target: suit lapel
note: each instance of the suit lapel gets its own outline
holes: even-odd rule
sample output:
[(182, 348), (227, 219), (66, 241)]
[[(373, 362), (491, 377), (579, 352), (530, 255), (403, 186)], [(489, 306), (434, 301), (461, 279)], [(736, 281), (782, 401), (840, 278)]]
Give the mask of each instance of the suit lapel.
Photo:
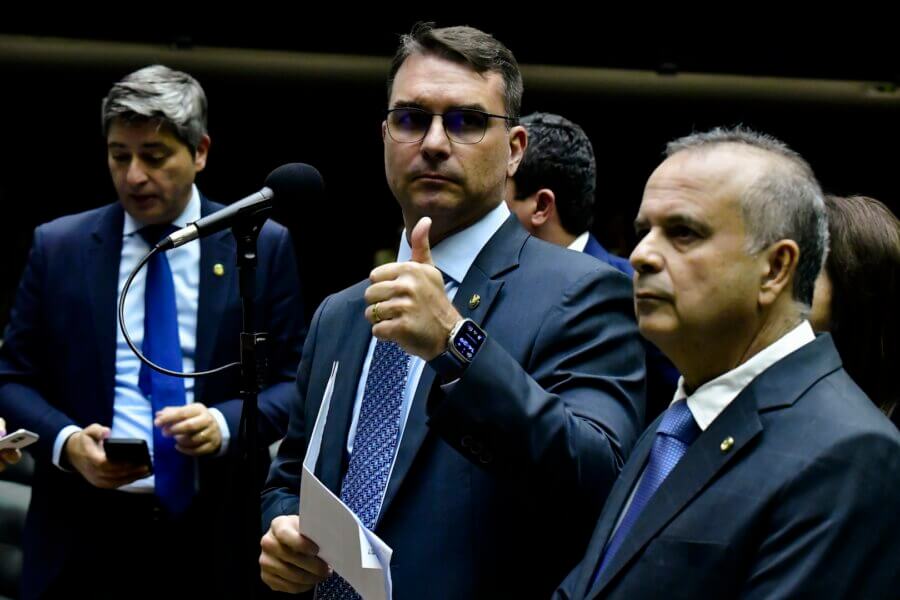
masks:
[[(628, 535), (594, 587), (586, 597), (592, 597), (600, 593), (618, 572), (622, 570), (681, 511), (763, 431), (760, 412), (788, 408), (814, 383), (840, 367), (841, 363), (829, 335), (824, 334), (777, 362), (757, 377), (740, 393), (697, 439), (650, 500)], [(730, 436), (734, 443), (723, 450), (721, 443)], [(652, 439), (647, 439), (646, 446), (652, 446)]]
[[(419, 380), (406, 423), (391, 475), (382, 504), (381, 515), (385, 514), (412, 465), (414, 459), (428, 433), (426, 405), (428, 397), (432, 391), (436, 374), (430, 367), (426, 365)], [(477, 268), (472, 267), (460, 286), (454, 298), (453, 304), (464, 318), (470, 318), (482, 324), (503, 283), (502, 281), (493, 281)], [(470, 300), (476, 293), (481, 299), (474, 308), (470, 308)]]
[[(740, 453), (741, 449), (755, 438), (763, 429), (757, 413), (755, 397), (751, 388), (746, 388), (695, 442), (652, 497), (598, 581), (594, 593), (600, 590), (638, 553), (723, 469)], [(727, 437), (733, 437), (734, 443), (726, 453), (720, 449), (720, 443)]]
[[(195, 358), (195, 370), (199, 371), (213, 368), (214, 349), (219, 347), (219, 335), (229, 301), (240, 301), (233, 298), (237, 285), (232, 285), (232, 278), (237, 277), (236, 268), (236, 247), (229, 229), (200, 239), (200, 268)], [(201, 197), (201, 216), (206, 216), (221, 207)], [(201, 400), (205, 383), (204, 378), (197, 378), (195, 382), (195, 397)], [(221, 265), (222, 269), (215, 269), (215, 265)], [(236, 337), (231, 343), (238, 344)]]
[[(86, 281), (91, 283), (85, 287), (90, 297), (91, 310), (94, 327), (96, 346), (93, 350), (98, 358), (103, 404), (103, 416), (108, 417), (111, 424), (114, 389), (118, 318), (118, 280), (121, 257), (124, 212), (118, 203), (106, 207), (91, 234), (91, 242), (86, 246), (85, 267)], [(84, 351), (91, 352), (92, 348), (88, 347)]]
[(642, 471), (649, 455), (660, 419), (659, 417), (647, 429), (645, 433), (639, 441), (612, 489), (596, 526), (585, 556), (593, 558), (593, 562), (585, 561), (575, 589), (575, 598), (584, 597), (599, 565), (601, 555), (609, 540), (612, 530)]
[[(346, 329), (328, 334), (340, 338), (330, 342), (337, 345), (333, 360), (339, 361), (340, 365), (332, 396), (332, 400), (322, 440), (318, 470), (319, 479), (336, 495), (340, 495), (341, 477), (346, 456), (347, 437), (364, 362), (372, 336), (371, 326), (364, 316), (366, 304), (362, 295), (364, 288), (360, 287), (359, 294), (348, 300), (340, 315), (338, 323), (346, 324)], [(319, 407), (321, 398), (315, 398), (315, 406)], [(314, 420), (318, 410), (310, 418)], [(322, 390), (327, 382), (323, 381)], [(311, 432), (312, 421), (309, 427)]]
[[(454, 298), (453, 304), (463, 318), (471, 318), (489, 330), (488, 314), (504, 282), (495, 278), (517, 266), (521, 248), (528, 236), (518, 223), (515, 216), (511, 215), (491, 238), (479, 254), (460, 285)], [(383, 501), (380, 515), (384, 515), (395, 497), (428, 433), (426, 404), (435, 382), (435, 372), (426, 364), (417, 386), (393, 468)]]

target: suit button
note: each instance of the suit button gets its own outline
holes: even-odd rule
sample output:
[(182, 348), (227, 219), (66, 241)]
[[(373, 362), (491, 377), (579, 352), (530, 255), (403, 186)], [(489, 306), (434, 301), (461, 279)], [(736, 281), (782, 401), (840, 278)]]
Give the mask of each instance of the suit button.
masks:
[(481, 442), (473, 441), (471, 445), (470, 450), (472, 453), (476, 455), (481, 453), (483, 449), (483, 445)]
[(492, 462), (493, 458), (492, 454), (490, 452), (486, 452), (479, 457), (479, 461), (484, 464), (488, 464)]
[(460, 442), (463, 448), (469, 448), (469, 447), (473, 442), (474, 441), (471, 435), (466, 435), (461, 438), (461, 442)]

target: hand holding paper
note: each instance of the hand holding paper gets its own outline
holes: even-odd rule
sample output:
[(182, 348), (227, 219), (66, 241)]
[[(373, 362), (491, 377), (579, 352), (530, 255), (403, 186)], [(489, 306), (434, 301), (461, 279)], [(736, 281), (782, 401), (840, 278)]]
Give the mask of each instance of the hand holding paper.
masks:
[(274, 590), (296, 593), (307, 591), (330, 576), (333, 570), (347, 581), (364, 600), (392, 600), (390, 564), (392, 549), (362, 524), (354, 513), (317, 478), (314, 474), (338, 368), (336, 361), (327, 385), (304, 460), (300, 493), (300, 515), (284, 515), (273, 520), (269, 530), (262, 539), (260, 562), (263, 581)]

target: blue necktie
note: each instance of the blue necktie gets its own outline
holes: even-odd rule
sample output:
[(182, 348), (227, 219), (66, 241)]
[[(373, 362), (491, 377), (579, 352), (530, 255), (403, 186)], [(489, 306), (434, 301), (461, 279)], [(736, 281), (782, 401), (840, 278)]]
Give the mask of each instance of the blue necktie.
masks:
[[(159, 252), (152, 257), (147, 265), (145, 295), (145, 315), (142, 351), (146, 357), (156, 364), (170, 370), (181, 371), (183, 366), (179, 334), (174, 284), (170, 267), (165, 253)], [(190, 504), (195, 492), (193, 460), (175, 449), (174, 437), (164, 437), (160, 428), (153, 426), (155, 492), (162, 505), (173, 515), (182, 514)], [(184, 381), (180, 378), (164, 375), (141, 363), (139, 375), (139, 388), (150, 401), (153, 414), (167, 406), (184, 406), (186, 402)], [(172, 226), (147, 226), (138, 233), (153, 247), (160, 239), (176, 230)]]
[[(376, 522), (399, 440), (401, 406), (409, 368), (409, 357), (396, 342), (380, 341), (376, 343), (366, 382), (350, 462), (341, 487), (341, 499), (359, 518), (367, 528), (372, 529)], [(342, 577), (335, 575), (318, 586), (316, 600), (353, 600), (360, 597)]]
[(592, 580), (592, 587), (597, 581), (604, 568), (617, 551), (637, 520), (650, 499), (686, 452), (689, 446), (701, 432), (684, 400), (680, 400), (672, 405), (666, 412), (656, 432), (654, 442), (642, 477), (626, 513), (615, 533), (605, 549), (601, 563)]

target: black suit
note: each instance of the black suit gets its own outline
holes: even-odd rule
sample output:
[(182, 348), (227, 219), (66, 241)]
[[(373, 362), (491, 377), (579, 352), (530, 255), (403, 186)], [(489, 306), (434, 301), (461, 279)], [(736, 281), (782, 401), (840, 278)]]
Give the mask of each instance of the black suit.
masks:
[[(480, 323), (488, 333), (487, 341), (449, 394), (436, 385), (434, 370), (426, 366), (419, 381), (375, 530), (394, 550), (392, 571), (395, 599), (546, 598), (567, 569), (585, 549), (588, 531), (638, 434), (643, 415), (644, 355), (634, 320), (629, 280), (605, 264), (530, 237), (512, 215), (484, 246), (456, 293), (454, 304), (461, 314)], [(301, 463), (334, 360), (340, 362), (317, 469), (318, 477), (337, 495), (347, 466), (347, 439), (357, 387), (371, 336), (371, 326), (364, 317), (366, 281), (327, 298), (317, 311), (307, 339), (298, 376), (300, 399), (293, 408), (288, 434), (273, 465), (264, 502), (265, 525), (281, 514), (297, 514)], [(476, 307), (468, 304), (474, 293), (481, 297)]]
[[(130, 508), (122, 504), (143, 502), (138, 496), (99, 490), (86, 482), (79, 473), (64, 472), (51, 463), (52, 446), (59, 432), (67, 425), (111, 424), (113, 415), (117, 316), (117, 285), (121, 255), (124, 212), (118, 203), (56, 220), (38, 227), (0, 354), (0, 412), (13, 427), (23, 427), (39, 433), (42, 439), (31, 448), (37, 461), (31, 503), (26, 525), (23, 588), (25, 598), (38, 597), (61, 573), (79, 569), (94, 553), (98, 558), (91, 573), (81, 573), (82, 579), (104, 582), (102, 556), (126, 555), (129, 544), (140, 545), (127, 523), (113, 521), (128, 518)], [(298, 282), (292, 244), (286, 228), (267, 222), (260, 237), (257, 284), (259, 328), (271, 332), (269, 384), (260, 396), (260, 438), (266, 444), (278, 439), (285, 432), (288, 408), (296, 392), (293, 383), (303, 335)], [(199, 371), (238, 360), (241, 307), (238, 295), (234, 239), (227, 230), (201, 240), (195, 367)], [(203, 541), (199, 556), (210, 556), (237, 543), (236, 517), (224, 501), (236, 495), (229, 490), (231, 457), (199, 459), (199, 490), (190, 514), (191, 535), (216, 535)], [(219, 409), (227, 420), (232, 439), (228, 455), (236, 456), (241, 408), (239, 373), (235, 369), (196, 381), (195, 400)], [(214, 584), (230, 585), (234, 571), (222, 568), (221, 562), (209, 561), (216, 572), (207, 575)], [(200, 211), (204, 216), (222, 207), (203, 199)], [(128, 572), (152, 577), (152, 568), (134, 566)], [(224, 275), (214, 273), (214, 264), (224, 265)], [(142, 586), (141, 578), (135, 578), (133, 594)]]
[(696, 440), (650, 500), (595, 585), (591, 584), (601, 553), (648, 457), (658, 422), (647, 429), (611, 494), (594, 532), (587, 555), (554, 594), (557, 599), (602, 598), (636, 600), (654, 598), (895, 598), (900, 587), (900, 468), (900, 435), (844, 371), (830, 336), (825, 334), (779, 361), (754, 379)]

